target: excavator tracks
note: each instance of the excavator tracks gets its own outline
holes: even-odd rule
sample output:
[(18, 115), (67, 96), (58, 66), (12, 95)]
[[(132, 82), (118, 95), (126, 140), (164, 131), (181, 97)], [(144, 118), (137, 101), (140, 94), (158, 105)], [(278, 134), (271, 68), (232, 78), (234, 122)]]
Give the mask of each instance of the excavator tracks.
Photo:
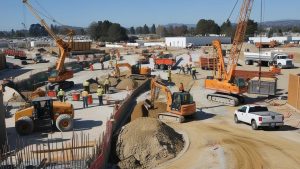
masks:
[(239, 105), (242, 100), (241, 97), (239, 97), (234, 95), (214, 93), (213, 94), (209, 94), (208, 93), (207, 98), (209, 101), (221, 103), (229, 106), (233, 106), (234, 107)]
[(165, 112), (167, 113), (159, 113), (158, 115), (158, 119), (165, 122), (171, 122), (182, 123), (186, 120), (185, 119), (183, 116), (174, 114), (173, 113), (169, 113)]

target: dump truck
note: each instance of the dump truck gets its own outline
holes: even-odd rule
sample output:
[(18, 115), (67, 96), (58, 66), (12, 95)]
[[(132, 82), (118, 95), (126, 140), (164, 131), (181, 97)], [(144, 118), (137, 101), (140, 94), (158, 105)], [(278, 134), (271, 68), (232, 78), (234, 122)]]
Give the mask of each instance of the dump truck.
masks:
[(167, 67), (169, 67), (173, 68), (176, 63), (176, 58), (171, 54), (164, 54), (154, 57), (154, 67), (155, 69), (159, 69), (164, 70), (169, 68)]
[(257, 62), (261, 61), (262, 65), (270, 66), (272, 65), (276, 65), (280, 68), (292, 68), (294, 67), (293, 60), (288, 57), (290, 56), (286, 53), (284, 53), (276, 50), (274, 51), (269, 51), (260, 53), (244, 52), (245, 62), (246, 65), (251, 65), (255, 62)]

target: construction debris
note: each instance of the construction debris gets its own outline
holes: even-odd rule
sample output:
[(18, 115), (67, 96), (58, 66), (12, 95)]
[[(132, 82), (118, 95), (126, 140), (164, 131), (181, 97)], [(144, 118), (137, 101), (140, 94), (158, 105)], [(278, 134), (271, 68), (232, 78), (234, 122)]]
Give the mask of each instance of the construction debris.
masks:
[(116, 149), (116, 153), (120, 161), (118, 165), (121, 169), (126, 168), (152, 168), (169, 160), (175, 157), (180, 152), (181, 152), (184, 146), (184, 141), (182, 135), (178, 133), (173, 129), (164, 123), (156, 119), (152, 118), (140, 118), (136, 120), (123, 127), (119, 135), (117, 142)]

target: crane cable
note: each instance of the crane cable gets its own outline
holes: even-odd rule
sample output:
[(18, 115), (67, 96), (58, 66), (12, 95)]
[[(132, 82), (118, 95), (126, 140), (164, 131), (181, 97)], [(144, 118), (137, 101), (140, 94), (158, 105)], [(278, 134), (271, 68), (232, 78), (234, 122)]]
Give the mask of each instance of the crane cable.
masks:
[(237, 5), (239, 1), (240, 0), (237, 0), (233, 8), (230, 13), (229, 17), (228, 17), (227, 21), (229, 21)]

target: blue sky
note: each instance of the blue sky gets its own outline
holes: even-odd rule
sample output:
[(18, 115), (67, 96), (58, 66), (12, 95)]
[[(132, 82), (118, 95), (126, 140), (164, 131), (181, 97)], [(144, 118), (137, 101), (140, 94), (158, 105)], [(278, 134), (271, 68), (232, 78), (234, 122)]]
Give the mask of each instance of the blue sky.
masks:
[[(108, 20), (119, 23), (126, 27), (143, 25), (144, 24), (159, 24), (176, 23), (195, 24), (198, 20), (202, 18), (215, 20), (219, 25), (228, 18), (230, 12), (235, 4), (236, 0), (105, 0), (30, 0), (30, 3), (39, 10), (43, 11), (39, 4), (44, 8), (57, 20), (66, 25), (79, 26), (87, 27), (92, 21), (104, 20)], [(22, 21), (29, 27), (30, 24), (37, 22), (21, 2), (23, 0), (0, 0), (0, 30), (8, 30), (12, 28), (17, 29), (22, 28)], [(300, 19), (299, 9), (300, 5), (300, 0), (263, 0), (264, 8), (264, 21), (288, 19)], [(252, 19), (259, 20), (260, 12), (260, 0), (255, 0), (251, 17)], [(232, 21), (236, 21), (238, 13), (242, 0), (239, 0), (239, 3), (231, 19)], [(51, 22), (47, 20), (50, 24)]]

